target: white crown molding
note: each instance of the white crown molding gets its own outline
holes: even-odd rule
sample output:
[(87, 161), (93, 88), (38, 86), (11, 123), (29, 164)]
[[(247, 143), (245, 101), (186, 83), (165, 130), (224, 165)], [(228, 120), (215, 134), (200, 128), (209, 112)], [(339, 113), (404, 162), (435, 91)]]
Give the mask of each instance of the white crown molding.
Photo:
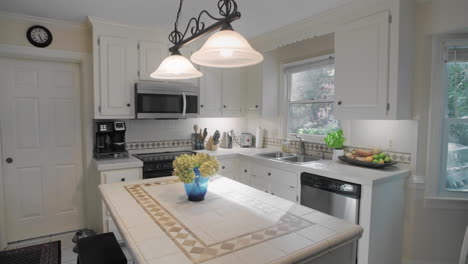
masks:
[(22, 14), (8, 12), (0, 11), (0, 18), (16, 20), (25, 22), (41, 24), (51, 25), (59, 27), (66, 27), (87, 28), (88, 24), (84, 21), (82, 22), (78, 22), (63, 20), (49, 18), (33, 16)]
[(98, 23), (100, 24), (104, 24), (113, 26), (124, 27), (132, 29), (147, 30), (165, 30), (170, 28), (170, 25), (156, 24), (153, 26), (137, 24), (126, 24), (115, 21), (109, 20), (99, 17), (91, 16), (87, 16), (87, 21), (90, 25)]

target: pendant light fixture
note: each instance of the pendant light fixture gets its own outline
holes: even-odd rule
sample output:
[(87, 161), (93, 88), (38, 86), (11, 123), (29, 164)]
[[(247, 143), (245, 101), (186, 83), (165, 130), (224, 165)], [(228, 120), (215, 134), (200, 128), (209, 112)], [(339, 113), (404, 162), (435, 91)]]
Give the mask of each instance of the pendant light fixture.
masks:
[(181, 79), (186, 79), (199, 78), (203, 76), (201, 72), (197, 70), (189, 60), (181, 55), (180, 52), (177, 51), (172, 53), (170, 56), (163, 60), (158, 69), (151, 74), (150, 77), (156, 79), (166, 79), (170, 80)]
[(220, 31), (214, 34), (208, 39), (200, 50), (194, 53), (191, 57), (192, 62), (203, 66), (225, 68), (233, 68), (249, 66), (259, 63), (263, 60), (263, 56), (251, 47), (247, 40), (240, 34), (234, 31), (229, 23), (224, 25)]
[[(192, 17), (189, 21), (186, 29), (182, 32), (178, 30), (178, 24), (184, 0), (180, 0), (177, 16), (174, 29), (169, 35), (169, 41), (174, 44), (169, 50), (172, 54), (164, 60), (155, 72), (151, 73), (151, 77), (157, 79), (183, 79), (198, 78), (204, 75), (194, 67), (191, 62), (180, 54), (179, 50), (186, 45), (195, 40), (216, 30), (221, 29), (210, 37), (199, 51), (195, 52), (191, 58), (193, 62), (203, 66), (225, 68), (243, 67), (259, 63), (263, 60), (263, 56), (252, 48), (246, 39), (240, 34), (234, 31), (231, 25), (232, 22), (240, 18), (241, 14), (237, 10), (237, 3), (233, 0), (218, 0), (218, 5), (219, 14), (223, 17), (215, 17), (205, 10), (201, 11), (197, 17)], [(204, 14), (217, 22), (205, 28), (205, 23), (200, 20)], [(186, 35), (190, 32), (190, 36)]]

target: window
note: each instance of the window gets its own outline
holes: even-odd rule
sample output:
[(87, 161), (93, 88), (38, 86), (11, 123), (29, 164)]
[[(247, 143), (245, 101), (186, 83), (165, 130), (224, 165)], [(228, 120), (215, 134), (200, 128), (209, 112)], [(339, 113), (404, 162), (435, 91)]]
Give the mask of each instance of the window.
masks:
[(328, 133), (337, 129), (339, 126), (333, 115), (334, 99), (334, 62), (331, 56), (317, 58), (301, 63), (297, 63), (293, 65), (287, 65), (284, 69), (287, 91), (286, 108), (288, 112), (287, 121), (287, 129), (288, 134), (298, 134), (305, 135), (305, 138), (320, 140)]
[(446, 191), (453, 192), (468, 192), (468, 42), (456, 41), (458, 42), (447, 42), (444, 46), (444, 75), (443, 80), (445, 88), (446, 103), (443, 115), (443, 152), (442, 163), (443, 187)]

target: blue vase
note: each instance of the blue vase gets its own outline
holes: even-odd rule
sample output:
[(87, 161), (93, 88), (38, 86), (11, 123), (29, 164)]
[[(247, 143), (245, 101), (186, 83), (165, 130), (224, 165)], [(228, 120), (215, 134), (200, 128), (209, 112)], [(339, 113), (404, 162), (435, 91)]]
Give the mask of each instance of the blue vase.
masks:
[(188, 200), (193, 201), (200, 201), (204, 200), (207, 190), (209, 181), (209, 177), (202, 177), (198, 168), (193, 169), (195, 173), (195, 177), (193, 182), (189, 183), (184, 183), (184, 185), (185, 191), (188, 197)]

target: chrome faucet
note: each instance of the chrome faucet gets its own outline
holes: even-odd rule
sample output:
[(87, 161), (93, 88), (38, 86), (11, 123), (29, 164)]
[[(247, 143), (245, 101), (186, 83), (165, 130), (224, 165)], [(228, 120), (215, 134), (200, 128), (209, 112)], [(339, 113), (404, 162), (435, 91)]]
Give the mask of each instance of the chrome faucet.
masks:
[(296, 134), (294, 134), (295, 137), (299, 139), (300, 143), (300, 150), (299, 155), (303, 156), (304, 154), (305, 156), (305, 143), (303, 139), (304, 138), (302, 138)]

